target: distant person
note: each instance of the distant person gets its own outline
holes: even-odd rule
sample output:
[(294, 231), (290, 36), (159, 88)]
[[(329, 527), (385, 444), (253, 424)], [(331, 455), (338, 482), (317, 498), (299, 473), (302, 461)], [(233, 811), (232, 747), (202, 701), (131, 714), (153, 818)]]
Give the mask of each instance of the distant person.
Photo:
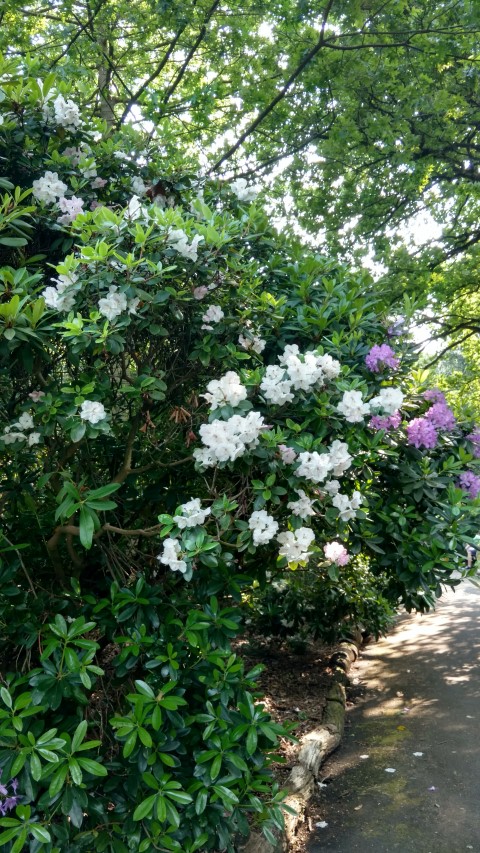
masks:
[(480, 535), (477, 535), (473, 538), (472, 543), (466, 544), (467, 560), (467, 566), (469, 569), (474, 567), (477, 562), (477, 556), (480, 549)]

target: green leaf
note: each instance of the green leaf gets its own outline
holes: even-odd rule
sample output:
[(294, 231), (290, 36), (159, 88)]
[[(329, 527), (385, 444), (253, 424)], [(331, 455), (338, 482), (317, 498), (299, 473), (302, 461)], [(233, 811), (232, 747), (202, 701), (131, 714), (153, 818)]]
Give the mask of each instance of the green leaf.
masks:
[(84, 720), (79, 723), (76, 729), (72, 738), (71, 749), (72, 753), (76, 752), (78, 748), (84, 739), (88, 728), (88, 722)]
[(30, 824), (30, 830), (35, 839), (38, 841), (46, 844), (51, 842), (51, 838), (50, 834), (44, 827), (37, 824)]
[(95, 776), (103, 777), (108, 775), (108, 771), (103, 765), (96, 761), (87, 758), (79, 757), (77, 760), (79, 765), (85, 770)]
[(135, 810), (133, 816), (133, 821), (141, 821), (151, 813), (154, 807), (157, 796), (157, 794), (151, 795), (140, 803)]
[(89, 550), (92, 546), (94, 529), (95, 527), (93, 518), (89, 510), (83, 505), (80, 510), (79, 529), (80, 527), (80, 539), (81, 543), (85, 549)]

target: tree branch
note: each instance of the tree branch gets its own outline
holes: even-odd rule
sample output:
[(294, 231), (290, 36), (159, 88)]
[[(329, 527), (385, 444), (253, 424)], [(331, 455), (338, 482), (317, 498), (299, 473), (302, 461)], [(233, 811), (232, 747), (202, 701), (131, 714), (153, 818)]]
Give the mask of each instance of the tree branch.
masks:
[(282, 88), (275, 97), (260, 113), (257, 117), (245, 130), (238, 139), (210, 169), (207, 174), (217, 171), (224, 162), (230, 159), (232, 155), (236, 152), (245, 141), (259, 126), (264, 120), (273, 110), (280, 101), (283, 100), (294, 83), (304, 70), (319, 52), (325, 43), (324, 34), (325, 28), (329, 14), (333, 5), (333, 0), (329, 0), (323, 14), (322, 25), (319, 39), (312, 49), (307, 53), (302, 61), (291, 74)]

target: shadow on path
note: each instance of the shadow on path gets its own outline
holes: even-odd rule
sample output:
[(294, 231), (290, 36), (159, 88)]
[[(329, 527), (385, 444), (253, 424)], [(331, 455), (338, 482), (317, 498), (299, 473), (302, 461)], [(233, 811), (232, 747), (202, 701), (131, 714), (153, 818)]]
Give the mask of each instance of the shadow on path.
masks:
[(458, 853), (471, 850), (480, 853), (480, 590), (466, 581), (455, 593), (447, 593), (432, 614), (401, 617), (394, 631), (386, 638), (366, 648), (359, 663), (350, 673), (352, 679), (359, 679), (366, 688), (365, 697), (350, 711), (343, 744), (323, 768), (321, 776), (329, 784), (319, 787), (316, 805), (317, 823), (324, 821), (328, 826), (315, 828), (307, 849), (308, 853), (352, 853)]

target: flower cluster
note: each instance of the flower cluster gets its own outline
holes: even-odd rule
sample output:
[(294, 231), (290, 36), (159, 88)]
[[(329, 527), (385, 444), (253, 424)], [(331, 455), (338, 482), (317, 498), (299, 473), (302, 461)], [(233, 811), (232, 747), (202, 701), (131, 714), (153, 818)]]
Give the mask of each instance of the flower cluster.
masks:
[(396, 429), (400, 426), (401, 420), (401, 415), (398, 411), (390, 415), (381, 416), (377, 415), (372, 416), (369, 422), (369, 427), (376, 430), (385, 430)]
[(371, 399), (369, 404), (371, 410), (380, 410), (387, 415), (394, 415), (402, 406), (404, 399), (403, 393), (400, 389), (392, 387), (387, 387), (380, 390), (379, 394)]
[[(44, 116), (47, 121), (54, 120), (57, 126), (61, 126), (70, 131), (75, 132), (82, 126), (82, 122), (79, 107), (70, 99), (66, 100), (60, 93), (54, 100), (52, 105), (47, 103), (44, 108)], [(53, 106), (53, 113), (50, 107)]]
[(188, 236), (183, 229), (171, 229), (168, 233), (168, 242), (172, 247), (176, 251), (184, 257), (195, 262), (198, 257), (198, 244), (204, 239), (203, 236), (195, 235), (189, 245)]
[(399, 364), (399, 360), (396, 356), (392, 348), (387, 344), (382, 344), (380, 345), (374, 345), (365, 358), (365, 362), (370, 371), (378, 373), (384, 367), (389, 367), (393, 369), (397, 368)]
[(213, 330), (213, 325), (218, 323), (224, 318), (224, 313), (221, 307), (217, 305), (211, 305), (202, 316), (202, 320), (203, 322), (201, 328), (209, 331)]
[(335, 440), (330, 447), (325, 453), (312, 452), (304, 451), (298, 455), (299, 465), (295, 472), (297, 477), (303, 477), (307, 480), (316, 483), (323, 482), (331, 473), (335, 476), (341, 476), (351, 466), (352, 458), (348, 451), (348, 447), (346, 443)]
[(314, 532), (309, 528), (301, 527), (295, 531), (284, 531), (277, 536), (277, 540), (281, 546), (279, 552), (280, 556), (285, 557), (288, 563), (295, 563), (307, 561), (312, 552), (308, 550), (315, 537)]
[(52, 280), (57, 283), (56, 287), (50, 286), (45, 289), (42, 293), (44, 299), (47, 306), (58, 311), (62, 311), (67, 312), (72, 310), (75, 304), (75, 292), (68, 289), (77, 282), (78, 277), (75, 273), (71, 272), (67, 274), (60, 274), (58, 278)]
[(362, 503), (362, 498), (361, 493), (355, 490), (350, 498), (346, 495), (337, 492), (332, 498), (332, 503), (339, 512), (339, 517), (342, 521), (346, 522), (355, 517), (357, 511), (360, 507)]
[(465, 437), (473, 444), (473, 456), (476, 458), (480, 458), (480, 430), (476, 430)]
[(125, 293), (121, 292), (116, 285), (110, 285), (107, 296), (100, 299), (98, 305), (99, 312), (111, 322), (123, 313), (128, 310), (128, 313), (135, 314), (140, 300), (137, 296), (128, 302)]
[(282, 444), (278, 446), (281, 457), (283, 464), (292, 464), (297, 458), (297, 453), (291, 448)]
[(205, 447), (196, 449), (193, 455), (197, 462), (204, 467), (213, 467), (219, 462), (232, 461), (245, 454), (248, 449), (252, 449), (258, 444), (259, 436), (266, 428), (263, 417), (257, 412), (252, 411), (245, 416), (235, 415), (225, 421), (216, 420), (209, 424), (202, 424), (199, 431)]
[(407, 426), (407, 437), (408, 443), (414, 446), (418, 449), (422, 447), (432, 449), (436, 446), (438, 438), (438, 434), (433, 424), (427, 418), (414, 418)]
[(28, 432), (34, 429), (34, 421), (32, 416), (27, 412), (23, 412), (17, 421), (11, 426), (4, 427), (4, 432), (1, 438), (6, 445), (22, 441), (26, 441), (29, 447), (39, 443), (41, 435), (39, 432)]
[(180, 509), (181, 515), (175, 515), (173, 519), (177, 525), (179, 529), (184, 529), (189, 527), (200, 526), (204, 524), (206, 518), (211, 512), (211, 508), (201, 508), (201, 499), (192, 499), (181, 506)]
[(408, 443), (413, 445), (418, 448), (423, 447), (431, 449), (435, 447), (438, 442), (438, 430), (450, 430), (455, 427), (456, 421), (452, 411), (448, 406), (444, 395), (439, 389), (431, 389), (424, 392), (424, 399), (434, 403), (426, 412), (422, 418), (413, 419), (407, 427), (407, 435)]
[(370, 405), (364, 401), (361, 391), (351, 390), (344, 392), (342, 399), (337, 407), (337, 411), (341, 413), (349, 423), (358, 423), (362, 422), (365, 416), (370, 413)]
[(59, 199), (58, 205), (63, 214), (62, 216), (58, 217), (58, 222), (63, 225), (67, 225), (73, 222), (77, 216), (83, 212), (83, 200), (73, 195), (70, 199), (63, 197)]
[(251, 350), (259, 354), (263, 351), (266, 345), (266, 341), (257, 335), (253, 334), (249, 337), (245, 337), (241, 333), (238, 338), (238, 343), (247, 351)]
[(177, 539), (168, 537), (163, 544), (163, 553), (156, 558), (163, 564), (168, 566), (173, 571), (178, 571), (184, 574), (187, 570), (187, 564), (183, 559), (179, 559), (181, 552), (181, 546)]
[(102, 403), (94, 401), (85, 400), (81, 406), (79, 414), (81, 419), (87, 421), (93, 425), (105, 419), (106, 415), (106, 411)]
[(280, 365), (271, 365), (267, 366), (260, 388), (266, 400), (271, 403), (278, 405), (293, 401), (294, 397), (293, 390), (309, 391), (315, 387), (324, 385), (326, 381), (337, 377), (340, 372), (340, 363), (328, 355), (318, 355), (311, 351), (301, 354), (297, 345), (286, 345), (283, 353), (278, 359)]
[[(17, 793), (18, 787), (18, 781), (15, 777), (6, 785), (0, 782), (0, 794), (4, 799), (0, 801), (0, 815), (3, 817), (10, 811), (17, 806), (20, 801), (20, 797)], [(10, 793), (8, 787), (12, 787)], [(2, 773), (0, 769), (0, 777)]]
[(56, 203), (57, 198), (63, 198), (65, 193), (68, 189), (67, 185), (59, 179), (57, 172), (46, 171), (42, 177), (33, 182), (33, 196), (39, 201), (47, 205)]
[(480, 492), (480, 477), (475, 474), (476, 473), (470, 471), (466, 471), (460, 475), (459, 480), (459, 485), (463, 490), (468, 492), (469, 496), (473, 499), (477, 497)]
[(302, 489), (297, 490), (298, 497), (298, 501), (292, 501), (287, 504), (287, 508), (290, 509), (293, 514), (307, 520), (308, 516), (315, 516), (315, 510), (313, 507), (313, 502)]
[(275, 519), (264, 510), (259, 510), (253, 512), (248, 521), (249, 528), (253, 533), (253, 545), (260, 545), (267, 544), (277, 533), (279, 525)]
[(323, 549), (325, 554), (326, 559), (340, 566), (346, 565), (350, 559), (347, 549), (341, 544), (336, 541), (333, 541), (326, 544)]
[(256, 198), (260, 190), (259, 187), (253, 186), (248, 186), (245, 178), (238, 178), (230, 184), (230, 188), (240, 201), (251, 202)]
[(208, 401), (212, 410), (216, 409), (220, 406), (228, 405), (235, 407), (247, 397), (247, 389), (241, 384), (239, 375), (232, 371), (228, 371), (225, 375), (218, 380), (213, 380), (208, 383), (207, 388), (207, 392), (201, 395)]

